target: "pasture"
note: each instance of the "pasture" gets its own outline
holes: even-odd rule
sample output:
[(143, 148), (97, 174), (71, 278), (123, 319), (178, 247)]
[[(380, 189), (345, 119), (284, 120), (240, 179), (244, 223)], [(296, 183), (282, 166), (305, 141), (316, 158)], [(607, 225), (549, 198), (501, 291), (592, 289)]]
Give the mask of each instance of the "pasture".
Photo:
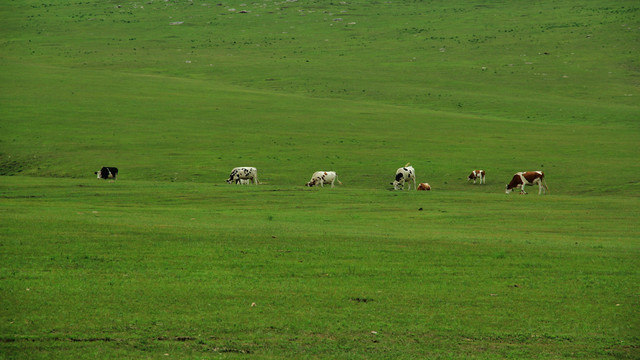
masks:
[[(326, 358), (631, 359), (640, 357), (639, 301), (639, 155), (638, 56), (640, 7), (633, 1), (458, 3), (445, 2), (307, 1), (214, 2), (198, 1), (15, 1), (2, 3), (0, 71), (0, 358), (260, 358)], [(504, 186), (516, 171), (543, 170), (551, 195), (504, 195)], [(431, 192), (391, 191), (394, 171), (409, 161), (415, 167), (418, 181), (431, 183)], [(261, 185), (230, 186), (224, 181), (235, 166), (256, 166)], [(316, 170), (335, 170), (343, 184), (324, 189), (303, 187)], [(106, 165), (121, 169), (117, 182), (98, 180), (93, 173)], [(487, 185), (472, 185), (465, 180), (470, 170), (487, 170)]]

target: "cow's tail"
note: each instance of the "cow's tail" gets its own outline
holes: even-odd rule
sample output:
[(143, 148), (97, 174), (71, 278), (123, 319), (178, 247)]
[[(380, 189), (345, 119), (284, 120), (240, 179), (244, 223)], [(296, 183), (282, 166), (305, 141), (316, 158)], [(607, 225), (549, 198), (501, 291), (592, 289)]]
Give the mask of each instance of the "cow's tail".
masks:
[(410, 162), (409, 162), (403, 167), (408, 167), (410, 164)]
[(544, 188), (546, 193), (549, 194), (550, 194), (550, 192), (545, 179), (543, 176), (542, 180), (542, 184)]

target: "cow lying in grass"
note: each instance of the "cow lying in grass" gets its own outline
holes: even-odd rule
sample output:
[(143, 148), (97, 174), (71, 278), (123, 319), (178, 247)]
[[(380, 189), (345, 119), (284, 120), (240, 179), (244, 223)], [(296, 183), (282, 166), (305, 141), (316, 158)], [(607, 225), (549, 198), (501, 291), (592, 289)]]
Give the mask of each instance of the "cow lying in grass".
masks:
[(118, 173), (118, 169), (114, 167), (102, 167), (100, 171), (94, 172), (94, 174), (97, 174), (97, 179), (113, 179), (114, 182), (117, 178)]

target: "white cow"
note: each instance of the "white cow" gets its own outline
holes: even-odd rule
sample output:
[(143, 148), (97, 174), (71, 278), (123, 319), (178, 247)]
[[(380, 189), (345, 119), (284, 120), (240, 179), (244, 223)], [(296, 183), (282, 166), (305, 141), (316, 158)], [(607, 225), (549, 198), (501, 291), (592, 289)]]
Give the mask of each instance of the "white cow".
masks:
[(229, 178), (225, 182), (230, 183), (241, 184), (246, 183), (242, 180), (246, 180), (249, 184), (252, 180), (256, 185), (258, 184), (257, 169), (254, 167), (235, 167), (231, 172)]
[(402, 189), (404, 189), (404, 184), (408, 182), (408, 190), (412, 189), (411, 188), (411, 181), (413, 181), (414, 189), (415, 191), (417, 188), (416, 183), (415, 172), (414, 168), (407, 163), (404, 167), (399, 168), (396, 172), (395, 181), (391, 183), (394, 187), (394, 190), (399, 190), (398, 186), (402, 184)]
[(304, 185), (311, 187), (318, 184), (323, 188), (325, 183), (328, 184), (330, 183), (332, 188), (334, 187), (334, 182), (339, 182), (337, 183), (343, 185), (337, 178), (336, 172), (332, 171), (316, 171), (312, 176), (309, 182)]

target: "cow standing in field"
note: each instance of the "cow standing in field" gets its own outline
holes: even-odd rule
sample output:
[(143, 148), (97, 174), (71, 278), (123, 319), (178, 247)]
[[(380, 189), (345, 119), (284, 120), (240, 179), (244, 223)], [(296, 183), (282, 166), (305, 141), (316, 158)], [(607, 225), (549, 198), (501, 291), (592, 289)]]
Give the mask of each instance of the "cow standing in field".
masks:
[(335, 187), (334, 186), (334, 182), (338, 181), (338, 184), (342, 184), (337, 178), (336, 172), (332, 171), (317, 171), (312, 175), (311, 180), (304, 185), (311, 187), (319, 184), (322, 187), (324, 187), (324, 184), (331, 184), (331, 188)]
[(506, 194), (508, 194), (514, 189), (520, 188), (520, 194), (527, 194), (524, 189), (525, 185), (539, 185), (539, 195), (543, 193), (548, 193), (548, 188), (542, 171), (528, 171), (526, 172), (519, 172), (515, 174), (510, 182), (506, 186)]
[(469, 176), (468, 177), (468, 181), (469, 181), (473, 180), (473, 184), (476, 184), (476, 180), (479, 180), (479, 184), (485, 184), (485, 171), (483, 170), (473, 170)]
[(399, 190), (398, 186), (402, 184), (402, 189), (404, 189), (404, 184), (408, 182), (408, 190), (412, 189), (411, 188), (411, 181), (413, 181), (414, 189), (415, 190), (417, 189), (416, 184), (415, 172), (414, 168), (407, 163), (404, 167), (398, 168), (396, 172), (395, 181), (391, 183), (394, 187), (394, 190)]
[(117, 178), (118, 173), (118, 169), (114, 167), (102, 167), (100, 171), (94, 172), (94, 174), (97, 174), (97, 179), (113, 179), (114, 182)]
[(246, 179), (249, 184), (252, 180), (256, 185), (258, 184), (257, 169), (254, 167), (235, 167), (231, 172), (229, 178), (225, 181), (228, 183), (242, 184)]

